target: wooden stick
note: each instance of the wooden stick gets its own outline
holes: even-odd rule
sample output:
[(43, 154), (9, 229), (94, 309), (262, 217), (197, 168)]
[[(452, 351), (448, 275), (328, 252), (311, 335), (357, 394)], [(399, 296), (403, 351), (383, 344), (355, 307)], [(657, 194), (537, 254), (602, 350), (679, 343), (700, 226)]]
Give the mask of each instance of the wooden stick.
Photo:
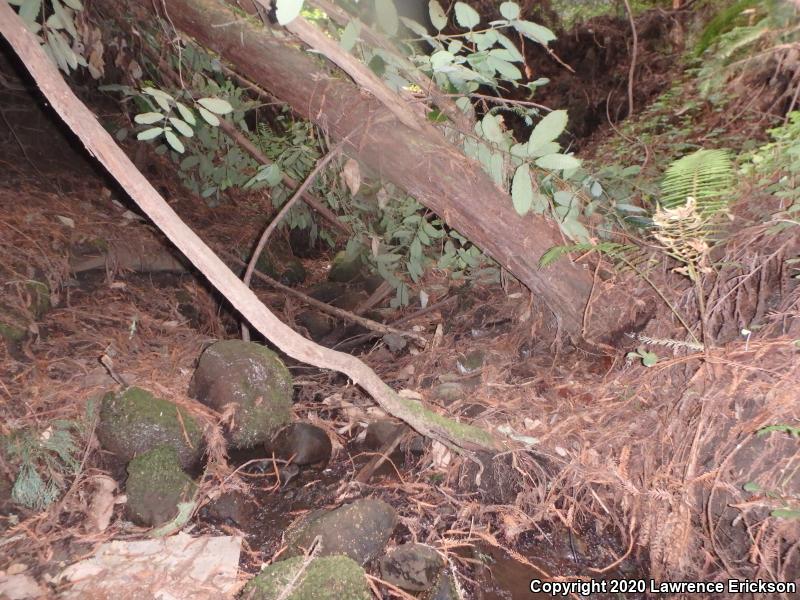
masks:
[[(351, 312), (330, 305), (315, 299), (293, 288), (289, 287), (258, 271), (254, 271), (254, 276), (271, 286), (296, 298), (304, 303), (330, 315), (358, 324), (381, 335), (391, 333), (412, 338), (423, 344), (427, 343), (426, 338), (413, 332), (409, 332), (365, 318)], [(224, 250), (220, 253), (241, 266), (246, 267), (246, 263), (231, 253)]]

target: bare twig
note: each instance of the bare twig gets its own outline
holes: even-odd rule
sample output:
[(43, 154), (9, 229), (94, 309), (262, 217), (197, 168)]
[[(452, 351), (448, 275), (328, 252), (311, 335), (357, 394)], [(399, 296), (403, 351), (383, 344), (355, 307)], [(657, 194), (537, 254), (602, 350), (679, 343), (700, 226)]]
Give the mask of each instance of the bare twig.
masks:
[[(316, 166), (290, 199), (284, 205), (263, 232), (247, 265), (243, 278), (244, 285), (249, 287), (255, 265), (272, 233), (285, 216), (300, 199), (305, 191), (309, 188), (318, 175), (342, 149), (355, 130), (344, 138), (322, 158), (318, 162)], [(242, 339), (249, 342), (250, 337), (247, 325), (243, 321), (242, 326)]]
[[(254, 276), (275, 288), (300, 300), (304, 303), (330, 315), (355, 323), (383, 335), (391, 333), (414, 339), (424, 345), (428, 342), (424, 337), (413, 332), (409, 332), (365, 318), (353, 313), (330, 305), (315, 299), (299, 291), (285, 285), (258, 271), (254, 271)], [(246, 266), (246, 263), (228, 251), (220, 251), (228, 259), (242, 266)]]
[(632, 33), (632, 48), (631, 59), (628, 78), (628, 113), (629, 117), (633, 115), (634, 111), (634, 81), (636, 66), (638, 51), (638, 35), (632, 10), (630, 5), (629, 0), (623, 0), (625, 5), (628, 16)]

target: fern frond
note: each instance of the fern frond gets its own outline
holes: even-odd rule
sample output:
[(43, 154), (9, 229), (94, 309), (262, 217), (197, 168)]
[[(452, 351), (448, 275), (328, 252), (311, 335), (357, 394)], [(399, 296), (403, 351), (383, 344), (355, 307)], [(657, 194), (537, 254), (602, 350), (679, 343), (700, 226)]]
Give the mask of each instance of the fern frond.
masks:
[(725, 209), (728, 204), (728, 198), (733, 186), (733, 167), (730, 153), (726, 150), (715, 149), (711, 150), (698, 150), (673, 162), (667, 169), (661, 184), (661, 205), (668, 210), (685, 205), (689, 197), (695, 199), (698, 213), (706, 217)]

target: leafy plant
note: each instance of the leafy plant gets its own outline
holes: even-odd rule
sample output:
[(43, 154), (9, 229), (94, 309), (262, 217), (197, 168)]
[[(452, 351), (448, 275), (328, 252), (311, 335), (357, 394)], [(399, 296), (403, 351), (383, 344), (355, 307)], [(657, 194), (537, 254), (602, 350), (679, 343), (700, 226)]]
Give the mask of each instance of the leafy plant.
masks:
[(28, 30), (38, 38), (44, 51), (57, 66), (67, 74), (75, 70), (80, 66), (88, 68), (92, 77), (99, 80), (103, 73), (103, 48), (96, 30), (89, 26), (78, 17), (84, 9), (81, 0), (8, 0), (9, 4), (17, 6), (19, 15)]
[(639, 347), (635, 352), (629, 352), (626, 356), (628, 360), (641, 360), (644, 367), (652, 367), (656, 365), (658, 361), (658, 357), (655, 353), (648, 351), (643, 347)]
[(698, 213), (704, 217), (708, 217), (726, 208), (733, 185), (733, 170), (731, 156), (728, 150), (713, 149), (709, 150), (701, 149), (672, 162), (667, 169), (662, 181), (660, 202), (662, 206), (672, 209), (684, 205), (689, 197), (694, 198)]
[(29, 508), (39, 510), (44, 508), (56, 499), (64, 488), (67, 478), (76, 474), (80, 464), (76, 456), (79, 450), (76, 443), (79, 426), (75, 421), (55, 420), (45, 429), (40, 431), (31, 428), (18, 430), (3, 438), (1, 442), (10, 461), (18, 465), (18, 470), (12, 489), (12, 500)]

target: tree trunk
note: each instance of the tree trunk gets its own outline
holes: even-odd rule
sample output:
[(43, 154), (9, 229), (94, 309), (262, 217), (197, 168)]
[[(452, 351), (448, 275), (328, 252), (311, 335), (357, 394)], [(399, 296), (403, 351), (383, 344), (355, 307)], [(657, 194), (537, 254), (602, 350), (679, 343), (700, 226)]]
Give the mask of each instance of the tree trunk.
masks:
[[(265, 88), (326, 131), (335, 142), (351, 135), (345, 152), (387, 180), (403, 189), (437, 214), (518, 278), (545, 302), (557, 318), (563, 330), (575, 337), (580, 334), (583, 312), (590, 293), (592, 277), (583, 267), (563, 259), (556, 268), (540, 270), (537, 262), (545, 250), (565, 242), (556, 224), (542, 217), (532, 216), (520, 217), (513, 208), (510, 197), (497, 187), (476, 161), (469, 160), (437, 131), (416, 131), (403, 125), (377, 101), (313, 55), (299, 48), (287, 31), (266, 27), (236, 12), (222, 0), (173, 0), (168, 3), (147, 4), (149, 8), (165, 6), (170, 23), (233, 65), (236, 71)], [(122, 11), (128, 7), (114, 0)]]

